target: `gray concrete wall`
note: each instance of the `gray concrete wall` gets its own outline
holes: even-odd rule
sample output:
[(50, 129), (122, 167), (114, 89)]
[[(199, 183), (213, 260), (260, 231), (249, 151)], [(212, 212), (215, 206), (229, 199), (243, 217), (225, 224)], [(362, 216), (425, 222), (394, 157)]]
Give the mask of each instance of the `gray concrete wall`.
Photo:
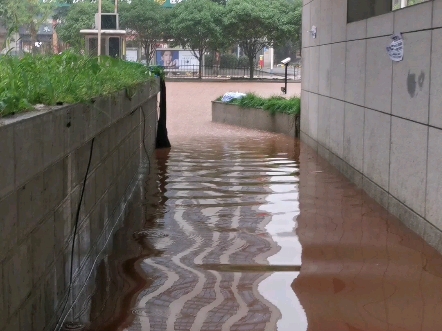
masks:
[[(442, 114), (440, 110), (442, 99), (442, 0), (431, 1), (353, 23), (347, 24), (347, 0), (304, 0), (303, 32), (307, 31), (315, 24), (318, 28), (318, 38), (314, 39), (306, 32), (303, 36), (303, 62), (301, 138), (333, 164), (377, 201), (440, 251), (442, 251), (441, 231), (442, 225), (442, 174), (440, 167), (442, 156)], [(386, 52), (392, 33), (402, 33), (404, 40), (404, 61), (392, 62)]]
[[(95, 264), (116, 225), (124, 215), (126, 202), (130, 197), (139, 174), (141, 161), (146, 157), (142, 143), (143, 128), (145, 123), (145, 141), (149, 152), (153, 153), (156, 131), (158, 83), (151, 83), (139, 88), (130, 100), (124, 91), (111, 97), (97, 98), (93, 104), (55, 107), (0, 120), (0, 330), (14, 331), (21, 330), (53, 330), (56, 320), (62, 317), (71, 320), (75, 313), (74, 304), (80, 296), (90, 294), (83, 286), (89, 286), (89, 278), (95, 279)], [(75, 216), (80, 197), (80, 193), (88, 162), (92, 138), (95, 138), (91, 167), (85, 188), (85, 195), (81, 209), (74, 254), (74, 283), (69, 298), (70, 261)], [(145, 113), (146, 124), (143, 119), (141, 105)], [(61, 310), (66, 301), (66, 308), (62, 316)]]
[(295, 138), (296, 132), (296, 120), (295, 116), (281, 113), (272, 114), (261, 109), (256, 109), (240, 108), (239, 106), (215, 101), (216, 102), (212, 102), (212, 121), (215, 122), (239, 126), (247, 128), (277, 133), (281, 133)]

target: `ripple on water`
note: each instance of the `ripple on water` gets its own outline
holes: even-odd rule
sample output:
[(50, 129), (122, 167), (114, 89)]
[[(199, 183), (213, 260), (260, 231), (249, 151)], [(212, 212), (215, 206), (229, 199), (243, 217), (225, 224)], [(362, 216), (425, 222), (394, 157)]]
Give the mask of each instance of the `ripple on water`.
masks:
[[(267, 258), (282, 249), (275, 242), (276, 235), (266, 231), (265, 226), (274, 219), (274, 215), (291, 216), (285, 212), (297, 210), (298, 164), (285, 156), (289, 153), (269, 152), (268, 147), (261, 147), (262, 139), (251, 142), (243, 143), (220, 141), (207, 143), (202, 146), (195, 144), (182, 144), (157, 160), (158, 168), (158, 192), (145, 192), (145, 200), (141, 205), (147, 219), (154, 220), (130, 233), (135, 239), (139, 239), (161, 250), (161, 254), (143, 259), (142, 267), (149, 263), (156, 268), (140, 268), (145, 279), (151, 277), (152, 284), (141, 291), (140, 299), (137, 295), (132, 298), (129, 314), (150, 320), (150, 331), (162, 331), (173, 325), (177, 329), (197, 331), (201, 329), (222, 330), (241, 329), (246, 320), (253, 324), (258, 312), (265, 320), (256, 323), (256, 331), (264, 331), (265, 323), (275, 323), (271, 327), (276, 327), (278, 304), (264, 298), (267, 294), (258, 290), (259, 284), (273, 273), (284, 273), (287, 277), (300, 271), (301, 266), (287, 263), (268, 263)], [(279, 286), (276, 295), (284, 296), (292, 289)], [(280, 237), (290, 238), (288, 231), (277, 231)], [(283, 221), (294, 227), (294, 220), (287, 216)], [(180, 308), (171, 314), (167, 306)], [(129, 330), (138, 331), (140, 327), (134, 324)], [(141, 300), (141, 307), (133, 308), (137, 300)], [(268, 212), (259, 208), (264, 205), (268, 205)], [(287, 198), (292, 193), (293, 199)]]

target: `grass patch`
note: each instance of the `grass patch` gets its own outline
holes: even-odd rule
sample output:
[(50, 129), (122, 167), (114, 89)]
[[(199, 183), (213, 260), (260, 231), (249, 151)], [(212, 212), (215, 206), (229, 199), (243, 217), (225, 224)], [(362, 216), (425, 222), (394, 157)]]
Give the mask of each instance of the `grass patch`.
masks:
[(252, 93), (248, 93), (244, 98), (240, 99), (235, 99), (229, 104), (235, 104), (242, 108), (253, 108), (262, 109), (268, 111), (273, 114), (278, 113), (282, 113), (292, 115), (296, 115), (300, 114), (301, 108), (301, 101), (299, 97), (294, 97), (287, 99), (283, 97), (279, 96), (275, 96), (268, 98), (263, 98), (256, 95)]
[(99, 62), (97, 57), (87, 57), (68, 52), (59, 55), (49, 56), (32, 56), (28, 55), (21, 59), (9, 56), (0, 56), (0, 117), (5, 116), (32, 109), (35, 104), (53, 105), (66, 103), (68, 104), (88, 102), (94, 97), (109, 95), (125, 88), (130, 88), (146, 82), (156, 74), (142, 64), (128, 62), (103, 56)]

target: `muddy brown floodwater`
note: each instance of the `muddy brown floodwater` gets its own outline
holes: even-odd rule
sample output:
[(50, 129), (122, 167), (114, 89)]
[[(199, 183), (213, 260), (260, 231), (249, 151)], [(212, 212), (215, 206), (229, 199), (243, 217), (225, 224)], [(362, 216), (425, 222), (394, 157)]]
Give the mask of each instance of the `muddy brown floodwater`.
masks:
[[(172, 150), (159, 150), (152, 164), (152, 175), (141, 184), (123, 227), (115, 233), (111, 251), (98, 268), (95, 292), (91, 294), (88, 316), (90, 330), (149, 331), (225, 331), (232, 330), (275, 331), (436, 331), (442, 329), (442, 257), (301, 142), (283, 136), (210, 123), (210, 101), (227, 91), (256, 91), (259, 95), (277, 94), (281, 84), (269, 83), (168, 83), (168, 126)], [(300, 85), (291, 84), (288, 89), (299, 94)]]

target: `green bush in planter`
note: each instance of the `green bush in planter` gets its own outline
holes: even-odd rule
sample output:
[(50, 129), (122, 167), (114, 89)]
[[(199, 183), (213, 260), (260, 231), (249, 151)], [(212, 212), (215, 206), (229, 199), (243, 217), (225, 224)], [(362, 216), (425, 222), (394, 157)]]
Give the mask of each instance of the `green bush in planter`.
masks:
[[(252, 93), (248, 93), (244, 98), (240, 99), (235, 99), (229, 103), (237, 105), (242, 108), (249, 108), (262, 109), (269, 112), (273, 114), (278, 113), (282, 113), (292, 115), (299, 115), (301, 110), (301, 99), (298, 97), (292, 97), (288, 99), (280, 96), (273, 96), (269, 98), (263, 98), (256, 95)], [(221, 97), (216, 100), (220, 101), (222, 97)]]

